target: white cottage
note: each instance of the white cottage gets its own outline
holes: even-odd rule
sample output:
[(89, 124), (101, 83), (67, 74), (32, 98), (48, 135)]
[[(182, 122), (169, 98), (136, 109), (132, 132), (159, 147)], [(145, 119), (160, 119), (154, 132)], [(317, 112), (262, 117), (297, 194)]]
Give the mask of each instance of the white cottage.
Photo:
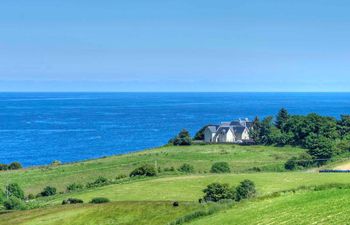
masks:
[(250, 141), (249, 130), (251, 128), (252, 124), (248, 119), (244, 120), (240, 120), (229, 122), (224, 122), (220, 124), (222, 125), (208, 125), (204, 132), (204, 141), (208, 143), (241, 143), (245, 141)]

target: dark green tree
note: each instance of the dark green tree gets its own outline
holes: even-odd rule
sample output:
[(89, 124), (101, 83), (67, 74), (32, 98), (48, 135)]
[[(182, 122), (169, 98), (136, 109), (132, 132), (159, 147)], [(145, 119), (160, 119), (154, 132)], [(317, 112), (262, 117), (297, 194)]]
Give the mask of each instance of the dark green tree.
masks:
[(7, 197), (9, 197), (13, 196), (19, 199), (24, 199), (24, 192), (20, 186), (16, 183), (10, 183), (12, 184), (8, 184), (5, 188), (5, 193)]
[(193, 139), (194, 140), (200, 140), (198, 141), (204, 140), (204, 133), (205, 129), (210, 125), (205, 125), (207, 126), (202, 127), (195, 135)]
[(224, 199), (234, 199), (235, 197), (235, 193), (233, 188), (229, 188), (231, 187), (227, 184), (213, 183), (211, 184), (209, 184), (203, 191), (205, 195), (204, 195), (203, 199), (206, 201), (210, 201), (217, 202)]
[(140, 167), (135, 169), (130, 173), (130, 177), (139, 176), (156, 176), (156, 171), (154, 166), (152, 165), (144, 165)]
[(173, 141), (173, 144), (177, 146), (190, 145), (192, 144), (192, 142), (189, 132), (185, 129), (183, 129), (176, 137)]
[(284, 108), (282, 108), (278, 113), (277, 118), (276, 116), (275, 126), (279, 129), (280, 129), (282, 133), (285, 132), (285, 127), (288, 121), (289, 117), (288, 111)]
[(55, 195), (57, 190), (56, 189), (55, 187), (48, 186), (46, 187), (45, 187), (41, 193), (40, 192), (41, 196), (50, 196)]
[(256, 116), (249, 131), (250, 136), (253, 141), (258, 144), (260, 143), (261, 124), (260, 119), (259, 121), (259, 117)]
[(254, 197), (256, 195), (256, 191), (254, 182), (250, 180), (245, 180), (241, 182), (240, 183), (236, 188), (235, 194), (236, 192), (235, 199), (237, 201), (241, 201), (241, 200)]

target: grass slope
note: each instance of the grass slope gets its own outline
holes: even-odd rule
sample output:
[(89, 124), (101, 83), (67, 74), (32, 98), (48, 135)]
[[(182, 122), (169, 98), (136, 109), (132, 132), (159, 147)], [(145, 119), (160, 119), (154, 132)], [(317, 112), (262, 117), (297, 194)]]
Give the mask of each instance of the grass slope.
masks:
[(240, 174), (202, 175), (195, 175), (168, 177), (144, 180), (136, 181), (130, 183), (110, 185), (77, 193), (72, 193), (61, 195), (57, 195), (51, 198), (43, 198), (40, 200), (52, 204), (58, 204), (64, 199), (70, 197), (79, 198), (88, 201), (95, 197), (106, 197), (113, 201), (196, 201), (203, 196), (202, 190), (210, 183), (215, 182), (228, 183), (232, 185), (236, 185), (241, 181), (245, 179), (249, 179), (255, 182), (259, 195), (263, 195), (278, 191), (285, 190), (298, 187), (302, 185), (309, 186), (336, 183), (349, 183), (349, 174), (310, 173), (302, 172), (286, 172), (282, 173), (258, 173)]
[(144, 224), (151, 224), (155, 225), (162, 224), (166, 224), (174, 219), (187, 213), (203, 207), (199, 204), (187, 203), (180, 203), (180, 207), (173, 207), (170, 202), (116, 202), (112, 203), (102, 204), (99, 205), (85, 204), (65, 206), (59, 206), (47, 208), (43, 208), (26, 211), (21, 211), (5, 214), (1, 216), (0, 225), (16, 224), (17, 225), (102, 225), (121, 224), (125, 225)]
[(0, 187), (7, 183), (16, 182), (25, 189), (26, 193), (37, 193), (44, 187), (48, 185), (57, 187), (59, 191), (63, 191), (68, 184), (75, 182), (87, 183), (93, 181), (99, 176), (103, 176), (109, 178), (114, 178), (120, 174), (128, 175), (134, 168), (147, 163), (153, 164), (157, 161), (157, 165), (164, 169), (166, 167), (173, 167), (177, 168), (184, 163), (189, 163), (193, 165), (197, 173), (203, 173), (209, 171), (213, 162), (220, 161), (227, 161), (231, 165), (233, 172), (244, 172), (254, 167), (258, 167), (264, 171), (279, 171), (283, 170), (283, 164), (289, 158), (302, 152), (302, 149), (291, 147), (285, 147), (281, 148), (268, 146), (250, 146), (228, 145), (195, 145), (191, 146), (179, 147), (170, 146), (134, 153), (69, 164), (58, 166), (57, 167), (51, 166), (14, 171), (0, 172)]
[(292, 225), (297, 224), (349, 224), (350, 218), (350, 210), (349, 205), (350, 193), (350, 189), (329, 189), (331, 190), (304, 192), (298, 192), (295, 194), (290, 194), (280, 197), (257, 201), (245, 202), (237, 205), (231, 209), (194, 221), (188, 224), (195, 225), (218, 224), (222, 225), (267, 224), (271, 225), (276, 224), (288, 224)]

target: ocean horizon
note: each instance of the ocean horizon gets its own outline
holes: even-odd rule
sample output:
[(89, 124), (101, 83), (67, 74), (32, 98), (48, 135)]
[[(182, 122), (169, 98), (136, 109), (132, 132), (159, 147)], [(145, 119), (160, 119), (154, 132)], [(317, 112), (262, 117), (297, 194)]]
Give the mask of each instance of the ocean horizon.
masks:
[(49, 164), (56, 159), (65, 163), (78, 161), (131, 152), (160, 146), (165, 144), (183, 128), (188, 129), (192, 135), (206, 124), (216, 124), (241, 118), (248, 118), (252, 120), (255, 116), (263, 117), (276, 114), (280, 108), (284, 107), (292, 114), (301, 114), (316, 113), (327, 116), (338, 117), (343, 114), (350, 114), (350, 93), (346, 92), (1, 92), (0, 97), (0, 163), (6, 163), (18, 161), (27, 167), (32, 166)]

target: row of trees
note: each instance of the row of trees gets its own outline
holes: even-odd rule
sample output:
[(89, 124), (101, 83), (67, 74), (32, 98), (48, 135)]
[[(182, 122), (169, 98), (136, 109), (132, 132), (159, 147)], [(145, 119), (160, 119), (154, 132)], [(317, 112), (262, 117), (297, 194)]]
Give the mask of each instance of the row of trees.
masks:
[[(258, 117), (254, 119), (252, 128), (250, 134), (255, 143), (268, 145), (275, 144), (279, 146), (290, 145), (299, 146), (308, 149), (308, 153), (316, 164), (322, 164), (335, 155), (350, 150), (350, 115), (342, 115), (339, 120), (332, 117), (323, 116), (313, 113), (305, 116), (299, 115), (290, 115), (286, 109), (281, 109), (275, 119), (271, 116), (267, 117), (260, 121)], [(304, 154), (303, 158), (308, 158)]]

